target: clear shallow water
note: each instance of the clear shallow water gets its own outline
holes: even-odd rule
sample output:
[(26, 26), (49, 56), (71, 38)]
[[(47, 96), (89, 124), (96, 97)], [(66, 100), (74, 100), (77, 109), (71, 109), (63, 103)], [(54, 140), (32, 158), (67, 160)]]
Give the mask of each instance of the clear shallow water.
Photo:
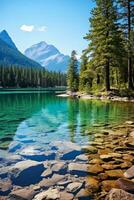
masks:
[(29, 146), (36, 146), (40, 147), (44, 149), (48, 149), (49, 143), (57, 140), (64, 141), (70, 141), (75, 142), (79, 144), (84, 144), (93, 139), (93, 134), (88, 134), (88, 130), (94, 131), (94, 129), (98, 129), (103, 128), (103, 126), (119, 124), (127, 120), (134, 119), (134, 103), (105, 102), (90, 100), (83, 100), (69, 99), (57, 97), (55, 94), (47, 94), (42, 92), (34, 93), (27, 93), (23, 92), (19, 93), (9, 93), (0, 94), (0, 149), (8, 150), (8, 149), (12, 144), (12, 142), (16, 141), (20, 143), (22, 147)]

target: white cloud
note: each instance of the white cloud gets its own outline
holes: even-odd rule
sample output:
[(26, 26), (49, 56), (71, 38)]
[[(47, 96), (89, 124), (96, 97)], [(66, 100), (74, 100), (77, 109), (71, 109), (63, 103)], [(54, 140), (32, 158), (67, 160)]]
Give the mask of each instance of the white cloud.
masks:
[(42, 32), (46, 32), (47, 31), (47, 27), (45, 26), (41, 26), (37, 28), (37, 31)]
[(46, 26), (42, 26), (36, 27), (33, 25), (25, 25), (25, 24), (21, 26), (20, 29), (21, 30), (25, 32), (34, 32), (32, 31), (39, 32), (46, 32), (47, 31), (47, 27)]
[(19, 28), (23, 31), (28, 32), (32, 32), (34, 29), (34, 25), (23, 25)]

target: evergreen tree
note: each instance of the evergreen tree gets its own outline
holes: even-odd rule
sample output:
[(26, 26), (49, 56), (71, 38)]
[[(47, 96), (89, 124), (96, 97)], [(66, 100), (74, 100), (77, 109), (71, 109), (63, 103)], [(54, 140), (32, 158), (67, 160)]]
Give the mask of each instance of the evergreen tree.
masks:
[(118, 0), (118, 1), (120, 5), (119, 11), (121, 19), (121, 23), (120, 24), (123, 29), (124, 32), (126, 36), (127, 50), (128, 56), (128, 88), (131, 89), (133, 88), (133, 74), (132, 69), (133, 61), (132, 56), (133, 58), (133, 40), (132, 40), (134, 28), (134, 0)]
[(119, 28), (118, 25), (117, 20), (118, 22), (117, 15), (117, 11), (113, 0), (96, 0), (96, 6), (92, 11), (92, 16), (90, 20), (90, 27), (91, 27), (89, 32), (86, 36), (85, 38), (89, 41), (89, 45), (86, 51), (86, 52), (91, 58), (92, 64), (95, 71), (98, 67), (102, 69), (102, 74), (104, 73), (105, 84), (105, 88), (108, 92), (110, 89), (110, 67), (118, 66), (122, 65), (121, 64), (122, 53), (124, 52), (123, 40), (122, 37), (122, 33)]
[(10, 66), (0, 65), (0, 87), (17, 87), (15, 88), (22, 87), (22, 88), (29, 87), (43, 87), (43, 88), (47, 87), (66, 86), (66, 75), (62, 73), (52, 72), (47, 71), (43, 68), (36, 68), (30, 67), (32, 68), (27, 67), (17, 66), (12, 65)]
[(78, 61), (76, 56), (76, 52), (74, 49), (71, 54), (70, 62), (68, 67), (67, 76), (67, 84), (69, 91), (74, 92), (78, 91), (79, 81), (78, 66)]
[(79, 90), (82, 91), (83, 91), (85, 86), (86, 82), (84, 74), (87, 69), (88, 58), (86, 54), (83, 52), (83, 56), (82, 54), (81, 59), (80, 71), (79, 80)]

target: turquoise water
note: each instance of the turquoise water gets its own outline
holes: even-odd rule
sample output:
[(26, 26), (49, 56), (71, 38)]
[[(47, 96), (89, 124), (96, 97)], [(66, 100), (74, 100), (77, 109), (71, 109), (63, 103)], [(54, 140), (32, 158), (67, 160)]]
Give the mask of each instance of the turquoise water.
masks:
[(134, 119), (134, 103), (105, 102), (90, 100), (86, 100), (70, 99), (58, 97), (53, 93), (37, 92), (28, 92), (26, 93), (22, 91), (21, 93), (12, 93), (10, 92), (0, 93), (0, 149), (7, 150), (9, 149), (13, 142), (18, 142), (21, 146), (25, 146), (34, 145), (45, 149), (49, 148), (49, 143), (57, 140), (64, 141), (71, 141), (80, 144), (85, 144), (89, 141), (93, 139), (93, 134), (89, 134), (89, 131), (94, 132), (98, 127), (98, 129), (116, 124), (119, 124), (127, 120)]

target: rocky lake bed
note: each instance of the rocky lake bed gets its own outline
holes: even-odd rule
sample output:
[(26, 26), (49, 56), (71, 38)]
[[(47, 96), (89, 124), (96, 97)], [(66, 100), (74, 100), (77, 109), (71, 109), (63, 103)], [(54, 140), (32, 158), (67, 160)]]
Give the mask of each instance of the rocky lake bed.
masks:
[(80, 145), (70, 142), (64, 141), (54, 141), (49, 144), (49, 150), (45, 151), (35, 146), (30, 146), (19, 148), (19, 143), (15, 142), (10, 145), (8, 152), (1, 149), (0, 156), (0, 200), (41, 200), (48, 199), (71, 200), (71, 199), (78, 200), (78, 199), (83, 200), (93, 199), (97, 200), (116, 200), (120, 199), (125, 200), (130, 200), (134, 199), (134, 124), (133, 120), (124, 122), (126, 123), (115, 126), (109, 126), (102, 128), (98, 131), (93, 133), (89, 132), (88, 134), (93, 134), (93, 140), (84, 145)]

